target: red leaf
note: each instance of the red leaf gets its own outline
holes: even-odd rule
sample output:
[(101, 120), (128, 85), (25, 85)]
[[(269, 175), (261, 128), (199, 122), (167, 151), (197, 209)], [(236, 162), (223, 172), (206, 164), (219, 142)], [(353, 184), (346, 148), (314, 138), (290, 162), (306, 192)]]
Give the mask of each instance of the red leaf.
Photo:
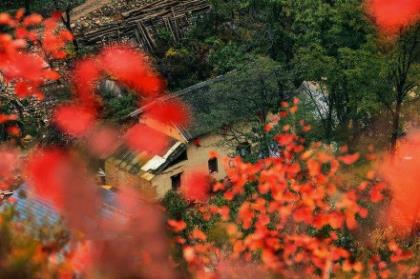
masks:
[(97, 65), (94, 60), (90, 59), (86, 59), (77, 63), (75, 68), (72, 73), (73, 78), (73, 82), (75, 86), (77, 95), (83, 102), (90, 103), (96, 103), (95, 90), (96, 84), (101, 77), (101, 73)]
[(238, 213), (238, 217), (241, 222), (242, 222), (242, 226), (245, 230), (250, 228), (252, 224), (254, 216), (254, 214), (252, 210), (250, 208), (249, 204), (245, 203), (243, 203), (240, 208)]
[(379, 202), (384, 199), (383, 198), (382, 190), (383, 190), (385, 186), (383, 183), (379, 183), (379, 184), (374, 185), (370, 191), (370, 197), (371, 201), (375, 203)]
[(357, 222), (355, 218), (355, 215), (351, 213), (347, 213), (349, 214), (346, 214), (346, 219), (345, 219), (347, 227), (351, 230), (353, 230), (357, 228)]
[(318, 161), (311, 159), (310, 158), (307, 162), (307, 165), (310, 176), (314, 177), (319, 175), (320, 173), (321, 175), (321, 165)]
[(394, 156), (390, 155), (383, 161), (380, 170), (380, 174), (384, 180), (389, 185), (391, 192), (391, 201), (388, 212), (387, 219), (401, 234), (409, 234), (415, 223), (420, 221), (420, 209), (418, 205), (420, 204), (420, 189), (419, 185), (420, 177), (420, 151), (419, 147), (420, 139), (420, 132), (415, 132), (407, 136), (404, 142), (401, 143)]
[(0, 114), (0, 123), (4, 123), (9, 121), (13, 121), (18, 119), (17, 115), (13, 114), (9, 115), (4, 114)]
[(186, 229), (187, 225), (184, 221), (180, 220), (181, 221), (172, 220), (168, 220), (168, 225), (170, 226), (173, 231), (178, 233)]
[(192, 235), (192, 238), (198, 240), (205, 241), (207, 238), (206, 234), (202, 231), (196, 228), (192, 231), (191, 237)]
[(196, 171), (194, 172), (186, 174), (183, 183), (182, 181), (181, 192), (187, 200), (199, 202), (206, 202), (208, 199), (211, 191), (210, 184), (210, 177), (206, 172)]
[(147, 110), (144, 117), (150, 117), (164, 124), (179, 126), (184, 127), (188, 125), (189, 121), (189, 112), (187, 107), (181, 101), (174, 99), (170, 99), (172, 100), (159, 102), (151, 105), (150, 109)]
[(33, 94), (33, 88), (31, 83), (25, 82), (17, 82), (15, 85), (15, 95), (22, 99), (30, 96)]
[(213, 192), (223, 191), (225, 189), (225, 185), (224, 184), (220, 182), (216, 182), (213, 186)]
[(275, 140), (281, 145), (285, 146), (290, 144), (294, 141), (295, 137), (295, 135), (291, 134), (280, 134), (275, 137)]
[(360, 155), (358, 153), (354, 153), (354, 154), (342, 156), (338, 157), (338, 161), (339, 160), (345, 164), (348, 165), (350, 165), (354, 163), (359, 159)]
[(50, 69), (47, 69), (43, 71), (43, 76), (45, 79), (54, 81), (59, 79), (60, 78), (60, 74), (57, 72)]
[(55, 11), (51, 14), (51, 18), (55, 20), (60, 20), (61, 17), (63, 13), (60, 11)]
[(143, 124), (137, 124), (129, 129), (126, 134), (125, 137), (128, 146), (134, 150), (138, 152), (145, 152), (154, 155), (161, 153), (167, 147), (168, 143), (168, 137), (162, 133)]
[(2, 146), (0, 149), (0, 190), (6, 190), (10, 188), (15, 183), (16, 177), (16, 173), (20, 168), (20, 163), (21, 161), (19, 157), (19, 153), (17, 149)]
[(50, 202), (64, 217), (64, 219), (71, 229), (81, 230), (82, 233), (92, 236), (98, 228), (95, 221), (100, 210), (100, 204), (97, 189), (92, 178), (88, 177), (86, 171), (87, 167), (82, 161), (78, 160), (69, 153), (58, 149), (50, 149), (44, 150), (38, 149), (29, 157), (25, 172), (28, 184), (35, 194)]
[(36, 25), (41, 23), (43, 19), (43, 17), (41, 15), (37, 14), (32, 14), (24, 18), (23, 23), (26, 26)]
[(193, 262), (196, 257), (195, 252), (193, 248), (189, 246), (188, 246), (183, 249), (183, 253), (184, 259), (188, 262)]
[(21, 9), (18, 9), (15, 15), (15, 18), (18, 20), (22, 19), (25, 14), (25, 9), (23, 8), (19, 8)]
[(105, 158), (111, 155), (115, 152), (118, 147), (120, 143), (119, 136), (119, 132), (115, 129), (107, 127), (102, 127), (95, 129), (88, 135), (87, 142), (89, 149), (89, 151), (100, 158)]
[(96, 117), (96, 113), (93, 109), (77, 104), (72, 104), (68, 105), (64, 105), (55, 109), (54, 116), (54, 120), (58, 127), (63, 130), (67, 133), (73, 136), (78, 137), (82, 136), (87, 133), (90, 128), (94, 125)]
[(2, 12), (1, 14), (0, 12), (0, 25), (8, 25), (12, 23), (13, 21), (12, 17), (7, 13)]
[(139, 93), (146, 96), (155, 96), (161, 93), (164, 88), (162, 80), (156, 75), (147, 62), (146, 56), (142, 53), (126, 45), (113, 45), (115, 46), (108, 47), (103, 50), (98, 58), (98, 61), (103, 69), (111, 76), (137, 91)]
[(7, 128), (7, 133), (11, 136), (15, 137), (19, 137), (21, 135), (21, 131), (19, 127), (15, 125), (11, 126)]
[(12, 80), (24, 80), (32, 82), (39, 82), (43, 81), (43, 77), (42, 72), (49, 65), (39, 56), (34, 54), (26, 53), (17, 53), (10, 54), (10, 55), (6, 57), (6, 61), (2, 61), (0, 66), (3, 74), (7, 79)]
[(397, 33), (400, 29), (405, 28), (411, 25), (416, 23), (419, 19), (420, 13), (420, 1), (416, 0), (367, 0), (368, 5), (367, 6), (368, 11), (373, 18), (380, 29), (383, 33), (392, 34)]

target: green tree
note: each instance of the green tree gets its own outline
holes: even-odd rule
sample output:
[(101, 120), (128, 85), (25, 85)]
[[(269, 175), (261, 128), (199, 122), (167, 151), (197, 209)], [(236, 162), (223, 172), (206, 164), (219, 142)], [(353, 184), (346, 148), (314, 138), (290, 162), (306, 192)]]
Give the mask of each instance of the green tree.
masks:
[[(369, 130), (369, 126), (383, 113), (378, 97), (380, 93), (390, 88), (383, 73), (383, 68), (386, 60), (379, 53), (375, 39), (376, 32), (365, 16), (358, 0), (352, 1), (295, 1), (292, 6), (293, 16), (292, 32), (294, 36), (294, 52), (291, 67), (295, 74), (295, 82), (310, 81), (316, 82), (324, 107), (324, 112), (319, 114), (324, 133), (324, 138), (327, 142), (336, 141), (349, 144), (350, 147), (355, 148), (363, 131)], [(319, 104), (315, 103), (320, 112)]]
[(391, 45), (385, 46), (385, 56), (388, 62), (387, 69), (387, 76), (390, 83), (390, 89), (382, 92), (381, 99), (391, 112), (392, 116), (392, 130), (390, 144), (392, 151), (395, 151), (397, 141), (402, 133), (402, 109), (403, 105), (409, 98), (409, 92), (416, 94), (415, 88), (419, 85), (420, 71), (419, 65), (420, 51), (420, 25), (418, 24), (400, 35), (396, 42), (391, 42)]
[(267, 57), (258, 57), (252, 62), (236, 68), (236, 70), (230, 72), (223, 76), (223, 82), (216, 83), (210, 90), (215, 93), (210, 94), (219, 96), (212, 101), (217, 103), (211, 103), (208, 105), (216, 107), (218, 111), (212, 114), (213, 121), (229, 123), (227, 115), (235, 116), (238, 119), (232, 119), (231, 123), (240, 123), (233, 125), (227, 125), (224, 130), (229, 144), (233, 144), (235, 147), (242, 143), (246, 142), (253, 146), (256, 155), (262, 157), (266, 157), (270, 155), (271, 151), (272, 140), (271, 136), (264, 132), (263, 129), (270, 114), (278, 112), (282, 101), (290, 100), (295, 95), (295, 90), (290, 73), (279, 63)]

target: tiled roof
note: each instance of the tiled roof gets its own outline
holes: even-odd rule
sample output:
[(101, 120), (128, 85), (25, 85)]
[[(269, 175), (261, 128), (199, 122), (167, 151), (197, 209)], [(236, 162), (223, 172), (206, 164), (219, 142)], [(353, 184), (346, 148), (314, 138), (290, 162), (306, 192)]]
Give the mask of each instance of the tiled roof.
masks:
[(161, 171), (166, 166), (177, 158), (175, 157), (186, 148), (185, 144), (175, 140), (171, 140), (168, 145), (168, 148), (164, 150), (161, 154), (157, 154), (153, 156), (135, 152), (125, 147), (121, 147), (117, 153), (113, 155), (111, 159), (117, 167), (124, 170), (133, 175), (141, 176), (143, 175), (152, 174), (153, 175)]
[[(255, 60), (255, 61), (227, 74), (196, 84), (173, 94), (167, 95), (131, 113), (129, 117), (133, 118), (137, 117), (158, 103), (165, 102), (171, 102), (171, 100), (178, 99), (189, 106), (192, 117), (191, 124), (187, 127), (177, 127), (188, 141), (209, 133), (214, 132), (227, 125), (240, 121), (250, 121), (258, 118), (260, 113), (263, 114), (261, 108), (268, 110), (278, 107), (280, 102), (291, 95), (291, 88), (289, 84), (288, 76), (277, 63), (270, 59), (261, 57)], [(127, 151), (126, 155), (120, 157), (120, 166), (131, 173), (141, 175), (141, 166), (134, 158), (139, 155), (131, 151)], [(168, 156), (168, 160), (154, 174), (158, 173), (173, 160), (177, 160), (175, 155), (181, 155), (174, 150), (173, 156)]]
[[(28, 189), (27, 184), (23, 184), (17, 189), (16, 189), (11, 197), (16, 200), (15, 205), (17, 215), (16, 217), (21, 220), (25, 220), (29, 218), (39, 225), (46, 224), (54, 225), (61, 219), (59, 213), (54, 209), (53, 205), (41, 197), (33, 195)], [(116, 203), (116, 194), (112, 191), (100, 188), (100, 192), (102, 200), (102, 209), (101, 213), (103, 217), (110, 218), (114, 214), (120, 212)]]
[[(284, 85), (291, 81), (286, 80), (286, 75), (277, 63), (268, 58), (260, 58), (255, 61), (239, 69), (206, 81), (201, 82), (160, 99), (131, 113), (129, 117), (137, 117), (156, 103), (159, 102), (170, 102), (171, 99), (178, 98), (188, 105), (191, 111), (192, 117), (192, 124), (188, 127), (178, 127), (185, 135), (188, 140), (192, 139), (211, 132), (237, 121), (248, 119), (255, 117), (260, 106), (277, 106), (283, 97), (290, 95), (290, 89), (285, 86), (281, 88), (278, 87)], [(261, 94), (267, 94), (267, 99), (262, 105)]]

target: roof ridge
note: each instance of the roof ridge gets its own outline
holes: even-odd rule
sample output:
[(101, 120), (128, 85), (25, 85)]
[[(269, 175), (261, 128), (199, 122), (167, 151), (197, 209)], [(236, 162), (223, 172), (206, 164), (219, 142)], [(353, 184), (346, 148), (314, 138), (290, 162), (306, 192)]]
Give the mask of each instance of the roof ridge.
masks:
[(168, 94), (158, 98), (151, 102), (143, 106), (128, 114), (127, 118), (132, 118), (138, 116), (150, 107), (161, 101), (166, 101), (179, 97), (184, 96), (184, 95), (192, 92), (205, 86), (225, 79), (225, 75), (219, 75), (217, 77), (203, 81), (200, 82), (183, 89), (182, 89), (171, 94)]

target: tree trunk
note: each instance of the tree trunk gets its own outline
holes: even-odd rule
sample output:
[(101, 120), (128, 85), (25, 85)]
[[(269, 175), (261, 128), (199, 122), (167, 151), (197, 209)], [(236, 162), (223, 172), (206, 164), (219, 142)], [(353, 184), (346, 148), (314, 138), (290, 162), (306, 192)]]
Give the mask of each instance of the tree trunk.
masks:
[(400, 126), (400, 120), (401, 106), (401, 102), (399, 101), (397, 101), (395, 111), (393, 117), (392, 129), (391, 144), (391, 153), (394, 154), (396, 150), (396, 147), (399, 136)]
[[(62, 21), (66, 28), (66, 29), (72, 33), (73, 33), (71, 25), (71, 8), (69, 5), (66, 9), (65, 14), (65, 16), (62, 16)], [(75, 48), (76, 52), (80, 51), (79, 50), (79, 46), (77, 41), (75, 37), (74, 37), (72, 42)]]
[(348, 145), (351, 152), (356, 152), (359, 142), (361, 134), (361, 129), (359, 121), (356, 119), (352, 119), (352, 131), (350, 132), (351, 136)]

